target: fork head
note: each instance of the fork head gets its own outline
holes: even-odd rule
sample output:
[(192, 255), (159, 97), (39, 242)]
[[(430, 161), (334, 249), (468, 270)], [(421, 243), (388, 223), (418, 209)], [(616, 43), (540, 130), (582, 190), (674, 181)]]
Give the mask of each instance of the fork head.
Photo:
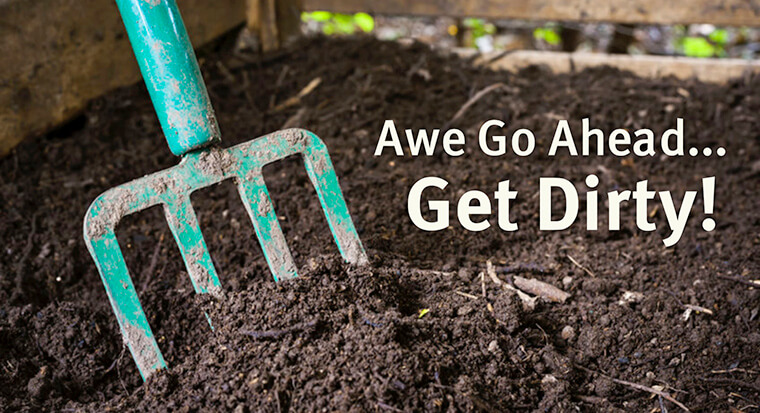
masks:
[(194, 191), (228, 179), (235, 180), (241, 198), (253, 225), (266, 260), (275, 281), (297, 277), (297, 270), (281, 229), (262, 175), (263, 166), (292, 155), (301, 155), (308, 175), (313, 184), (334, 239), (344, 260), (354, 265), (365, 265), (368, 259), (350, 216), (325, 144), (314, 133), (301, 129), (286, 129), (226, 149), (208, 148), (186, 154), (178, 165), (127, 183), (104, 192), (91, 205), (84, 219), (84, 236), (85, 242), (96, 264), (125, 341), (144, 379), (166, 365), (141, 305), (115, 235), (115, 227), (124, 216), (161, 204), (171, 231), (177, 244), (196, 293), (209, 293), (220, 297), (221, 285), (190, 201), (190, 195)]

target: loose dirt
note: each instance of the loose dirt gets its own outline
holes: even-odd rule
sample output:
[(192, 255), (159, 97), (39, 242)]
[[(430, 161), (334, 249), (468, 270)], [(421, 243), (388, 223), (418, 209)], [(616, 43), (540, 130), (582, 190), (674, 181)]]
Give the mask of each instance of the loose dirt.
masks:
[[(0, 235), (0, 410), (106, 411), (110, 410), (357, 411), (512, 411), (644, 411), (679, 408), (670, 402), (625, 382), (663, 391), (695, 411), (750, 410), (760, 404), (760, 293), (745, 281), (760, 278), (760, 134), (760, 78), (741, 79), (722, 86), (672, 80), (645, 80), (607, 68), (555, 76), (535, 67), (513, 75), (474, 68), (468, 62), (434, 53), (421, 44), (403, 45), (367, 39), (329, 40), (312, 38), (277, 55), (237, 57), (228, 51), (204, 53), (203, 67), (226, 147), (295, 123), (313, 131), (327, 143), (349, 207), (370, 256), (370, 266), (354, 269), (342, 263), (300, 159), (289, 159), (264, 169), (275, 208), (302, 276), (298, 279), (274, 284), (234, 184), (227, 181), (192, 197), (224, 289), (223, 298), (196, 297), (159, 207), (124, 218), (116, 231), (140, 298), (170, 368), (143, 385), (130, 354), (126, 351), (100, 279), (82, 240), (82, 220), (89, 203), (108, 188), (174, 164), (143, 85), (123, 89), (92, 102), (84, 114), (64, 129), (27, 141), (0, 162)], [(580, 224), (561, 232), (538, 232), (538, 177), (559, 176), (581, 183), (589, 172), (600, 176), (599, 192), (630, 187), (646, 178), (651, 188), (676, 191), (701, 188), (701, 177), (716, 176), (715, 232), (702, 231), (700, 202), (678, 245), (665, 249), (661, 240), (668, 232), (662, 210), (649, 211), (659, 231), (647, 234), (636, 230), (632, 206), (623, 210), (622, 231), (587, 231)], [(480, 98), (454, 125), (473, 137), (483, 120), (503, 119), (511, 129), (530, 128), (538, 137), (536, 156), (488, 158), (469, 143), (467, 156), (372, 157), (385, 118), (404, 128), (443, 127), (475, 92), (497, 82), (507, 85)], [(602, 129), (651, 127), (658, 135), (684, 117), (689, 145), (726, 147), (726, 157), (666, 159), (545, 157), (558, 118), (570, 119), (575, 131), (584, 116)], [(507, 234), (496, 227), (473, 234), (456, 225), (437, 233), (423, 232), (410, 223), (405, 202), (412, 183), (427, 175), (441, 176), (450, 182), (442, 197), (453, 201), (467, 189), (495, 190), (498, 182), (508, 178), (520, 195), (511, 208), (520, 231)], [(518, 297), (481, 275), (490, 259), (504, 283), (515, 275), (548, 283), (571, 294), (564, 303), (539, 300), (533, 310), (524, 307)], [(294, 104), (280, 106), (317, 78), (319, 85)], [(686, 310), (689, 305), (710, 309), (713, 314)], [(600, 223), (609, 219), (600, 207)]]

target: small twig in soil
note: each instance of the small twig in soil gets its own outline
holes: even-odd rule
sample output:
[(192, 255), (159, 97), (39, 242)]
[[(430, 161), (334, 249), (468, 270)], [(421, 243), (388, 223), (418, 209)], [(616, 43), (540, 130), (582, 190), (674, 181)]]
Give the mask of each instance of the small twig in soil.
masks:
[(528, 293), (542, 297), (554, 302), (563, 303), (570, 297), (570, 294), (550, 284), (538, 280), (525, 278), (518, 276), (514, 276), (513, 281), (516, 287)]
[(717, 273), (716, 277), (722, 279), (737, 282), (741, 284), (746, 285), (751, 287), (760, 288), (760, 281), (754, 280), (747, 280), (743, 278), (739, 277), (729, 276), (718, 274)]
[(4, 371), (12, 378), (16, 376), (16, 374), (18, 371), (18, 366), (14, 366), (10, 360), (6, 360), (6, 361), (8, 368), (4, 365), (2, 366)]
[(296, 95), (289, 98), (283, 102), (279, 104), (272, 109), (275, 112), (277, 112), (294, 105), (300, 103), (301, 99), (305, 96), (309, 94), (321, 83), (322, 80), (319, 76), (311, 81)]
[(412, 270), (414, 271), (421, 275), (433, 275), (442, 276), (440, 275), (446, 276), (450, 276), (454, 274), (453, 272), (449, 272), (433, 270), (416, 269)]
[(486, 271), (489, 276), (493, 282), (497, 285), (502, 285), (503, 283), (501, 279), (499, 279), (496, 273), (495, 268), (492, 264), (491, 261), (487, 261), (486, 264)]
[(288, 334), (304, 330), (310, 329), (316, 326), (319, 320), (314, 320), (314, 321), (303, 323), (297, 324), (283, 329), (262, 331), (244, 331), (240, 333), (252, 337), (256, 339), (271, 338), (277, 338), (282, 336)]
[(734, 392), (729, 392), (727, 397), (734, 398), (743, 400), (746, 402), (751, 403), (751, 404), (738, 409), (742, 412), (747, 411), (750, 409), (757, 409), (760, 404), (760, 403), (757, 402), (741, 394)]
[(690, 413), (690, 410), (683, 404), (665, 392), (643, 385), (615, 378), (600, 372), (592, 370), (577, 364), (575, 364), (576, 367), (590, 374), (596, 374), (606, 378), (617, 384), (623, 385), (638, 390), (648, 392), (652, 394), (657, 395), (673, 403), (685, 411)]
[(720, 370), (713, 370), (709, 373), (714, 374), (730, 374), (736, 372), (748, 374), (758, 374), (758, 372), (753, 370), (749, 370), (741, 368), (732, 368), (734, 369)]
[(471, 294), (456, 290), (455, 293), (461, 296), (476, 300), (480, 298), (476, 296)]
[(689, 394), (687, 391), (677, 388), (674, 387), (667, 382), (659, 379), (654, 380), (656, 381), (661, 384), (662, 384), (662, 387), (666, 387), (674, 392), (683, 394), (687, 395)]
[(549, 345), (549, 341), (548, 336), (544, 329), (538, 324), (536, 322), (536, 327), (542, 332), (545, 343), (545, 347)]
[[(676, 294), (670, 290), (664, 289), (664, 291), (670, 295), (676, 300), (678, 304), (689, 312), (694, 311), (704, 313), (710, 315), (714, 314), (712, 310), (708, 308), (697, 305), (686, 304), (682, 302)], [(684, 317), (688, 319), (688, 315)], [(684, 313), (689, 314), (691, 313)]]
[(571, 256), (568, 253), (567, 257), (571, 262), (579, 268), (581, 269), (588, 274), (593, 277), (597, 276), (590, 270), (584, 266), (582, 265)]
[(87, 179), (76, 181), (67, 181), (63, 182), (63, 186), (66, 188), (80, 188), (93, 184), (95, 181), (91, 178), (87, 178)]
[(689, 310), (700, 312), (710, 315), (714, 314), (712, 310), (707, 308), (696, 305), (687, 304), (683, 304), (683, 307)]
[(490, 261), (487, 261), (487, 272), (492, 281), (497, 285), (501, 286), (505, 290), (515, 292), (518, 296), (522, 302), (523, 309), (529, 311), (533, 311), (535, 308), (535, 303), (538, 297), (531, 297), (524, 292), (507, 283), (501, 281), (496, 274), (494, 267)]
[(658, 395), (658, 399), (660, 408), (662, 413), (668, 413), (668, 411), (664, 404), (663, 399), (664, 398), (660, 395)]
[(450, 125), (459, 120), (470, 107), (486, 95), (495, 90), (502, 88), (506, 88), (506, 85), (502, 83), (494, 83), (478, 92), (468, 100), (444, 126), (443, 129), (447, 129)]

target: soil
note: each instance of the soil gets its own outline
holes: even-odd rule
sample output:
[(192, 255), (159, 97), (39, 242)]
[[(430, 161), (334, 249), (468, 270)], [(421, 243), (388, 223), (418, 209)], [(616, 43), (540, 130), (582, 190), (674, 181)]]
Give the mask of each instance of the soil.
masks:
[[(739, 79), (722, 86), (666, 79), (648, 80), (607, 68), (553, 76), (537, 66), (515, 74), (484, 70), (416, 43), (404, 45), (365, 38), (339, 40), (309, 39), (275, 55), (257, 56), (210, 50), (202, 55), (203, 67), (226, 147), (293, 124), (315, 131), (328, 145), (346, 199), (372, 263), (364, 268), (343, 265), (300, 159), (290, 159), (265, 167), (265, 176), (301, 278), (274, 284), (234, 184), (228, 181), (193, 195), (193, 202), (224, 289), (223, 298), (196, 297), (159, 207), (123, 218), (117, 234), (142, 303), (170, 368), (143, 383), (121, 337), (98, 274), (82, 239), (82, 220), (89, 203), (106, 189), (174, 164), (143, 85), (126, 88), (94, 101), (80, 118), (55, 133), (26, 141), (0, 163), (0, 235), (0, 411), (204, 410), (263, 411), (512, 411), (678, 411), (676, 404), (641, 388), (658, 389), (696, 411), (756, 410), (760, 400), (760, 292), (747, 283), (760, 272), (760, 134), (760, 78)], [(701, 188), (701, 177), (716, 176), (715, 232), (703, 232), (701, 195), (679, 244), (665, 249), (661, 238), (669, 233), (662, 209), (649, 211), (659, 230), (647, 234), (636, 229), (633, 204), (623, 209), (622, 231), (587, 231), (580, 223), (560, 232), (538, 231), (536, 195), (539, 176), (560, 176), (579, 183), (591, 172), (600, 176), (600, 194), (648, 179), (651, 188), (676, 192)], [(479, 153), (470, 138), (466, 156), (372, 157), (384, 119), (394, 119), (400, 128), (442, 127), (474, 93), (498, 81), (508, 85), (481, 98), (454, 124), (472, 138), (483, 121), (493, 118), (536, 132), (536, 156), (490, 158)], [(659, 134), (685, 117), (687, 144), (727, 148), (725, 158), (545, 157), (558, 118), (570, 119), (574, 130), (585, 116), (601, 129), (649, 127)], [(506, 178), (520, 194), (511, 209), (520, 231), (500, 231), (493, 216), (490, 229), (472, 234), (453, 220), (451, 228), (438, 232), (422, 232), (410, 222), (406, 202), (410, 186), (424, 176), (441, 176), (450, 182), (441, 196), (453, 202), (467, 189), (491, 192)], [(516, 275), (549, 283), (572, 295), (564, 304), (540, 299), (534, 309), (524, 308), (518, 297), (481, 275), (490, 259), (504, 282)], [(283, 106), (317, 76), (322, 82), (310, 93)], [(713, 313), (686, 310), (688, 305), (705, 307)], [(606, 208), (600, 207), (600, 223), (607, 223)]]

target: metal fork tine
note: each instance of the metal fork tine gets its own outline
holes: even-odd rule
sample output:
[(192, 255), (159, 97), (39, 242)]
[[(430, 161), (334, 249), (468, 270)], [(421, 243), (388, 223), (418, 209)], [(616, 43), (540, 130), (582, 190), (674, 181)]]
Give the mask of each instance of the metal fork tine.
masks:
[(358, 265), (368, 264), (368, 258), (359, 238), (347, 207), (339, 184), (337, 176), (325, 145), (321, 140), (310, 134), (309, 144), (303, 152), (305, 168), (312, 182), (331, 231), (341, 254), (346, 261)]
[(266, 260), (276, 282), (297, 277), (297, 270), (275, 212), (260, 169), (255, 173), (250, 173), (244, 178), (245, 182), (238, 182), (238, 191), (253, 225)]
[(165, 216), (177, 244), (196, 293), (210, 293), (217, 296), (221, 291), (221, 285), (195, 213), (188, 195), (179, 195), (173, 201), (164, 205)]
[(103, 234), (90, 240), (89, 247), (94, 257), (112, 307), (114, 311), (124, 339), (138, 366), (141, 375), (145, 378), (149, 372), (167, 367), (141, 305), (113, 229), (105, 228)]

